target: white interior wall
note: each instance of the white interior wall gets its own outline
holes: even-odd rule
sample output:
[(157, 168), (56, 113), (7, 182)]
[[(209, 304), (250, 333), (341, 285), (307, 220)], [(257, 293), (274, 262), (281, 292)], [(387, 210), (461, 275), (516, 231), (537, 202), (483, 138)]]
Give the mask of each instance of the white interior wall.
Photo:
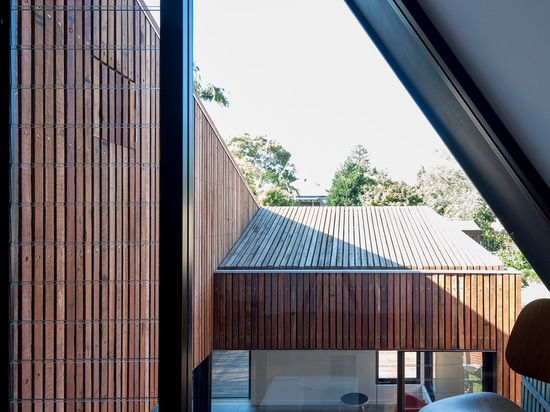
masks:
[[(287, 404), (292, 404), (298, 401), (304, 404), (322, 401), (324, 403), (338, 403), (339, 397), (348, 392), (358, 392), (365, 393), (369, 398), (369, 404), (396, 404), (397, 385), (376, 385), (376, 351), (251, 351), (251, 401), (252, 405)], [(406, 392), (420, 396), (420, 385), (407, 385)]]

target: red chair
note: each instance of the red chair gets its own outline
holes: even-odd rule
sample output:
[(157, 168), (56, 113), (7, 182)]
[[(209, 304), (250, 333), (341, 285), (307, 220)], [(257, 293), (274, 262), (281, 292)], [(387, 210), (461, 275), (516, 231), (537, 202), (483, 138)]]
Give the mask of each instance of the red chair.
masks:
[[(412, 395), (406, 393), (404, 397), (404, 410), (407, 412), (418, 412), (422, 407), (427, 405), (424, 401)], [(397, 405), (394, 410), (394, 412), (397, 412)]]

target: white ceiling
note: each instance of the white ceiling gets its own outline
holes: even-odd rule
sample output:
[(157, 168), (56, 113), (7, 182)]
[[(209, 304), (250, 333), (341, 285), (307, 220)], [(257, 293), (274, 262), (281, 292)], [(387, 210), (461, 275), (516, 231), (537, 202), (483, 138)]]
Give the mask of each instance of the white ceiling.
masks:
[(550, 1), (546, 0), (517, 1), (513, 0), (419, 0), (419, 3), (484, 95), (545, 181), (550, 186), (550, 23)]

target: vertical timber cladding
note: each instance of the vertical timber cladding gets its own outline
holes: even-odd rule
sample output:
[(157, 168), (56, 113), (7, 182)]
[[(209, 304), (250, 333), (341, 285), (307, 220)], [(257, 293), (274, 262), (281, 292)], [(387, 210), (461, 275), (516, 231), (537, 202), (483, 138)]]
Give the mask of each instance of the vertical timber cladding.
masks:
[(227, 148), (199, 99), (195, 96), (195, 260), (194, 302), (193, 319), (194, 326), (193, 337), (193, 368), (197, 367), (213, 350), (213, 322), (214, 292), (213, 277), (214, 271), (244, 230), (257, 211), (259, 207)]
[(158, 341), (158, 127), (158, 32), (135, 0), (115, 2), (104, 0), (49, 2), (38, 0), (15, 8), (16, 77), (14, 83), (16, 111), (12, 116), (15, 141), (13, 164), (14, 188), (13, 232), (10, 248), (13, 262), (10, 276), (12, 321), (11, 336), (12, 402), (22, 409), (47, 410), (54, 404), (64, 410), (91, 409), (102, 411), (114, 410), (115, 401), (121, 411), (152, 409), (157, 399)]
[(509, 369), (504, 358), (504, 351), (509, 334), (520, 308), (521, 275), (517, 274), (385, 273), (295, 273), (289, 272), (235, 273), (217, 273), (215, 279), (215, 330), (214, 349), (279, 350), (376, 350), (380, 349), (490, 351), (497, 351), (496, 391), (514, 399), (519, 399), (519, 377)]

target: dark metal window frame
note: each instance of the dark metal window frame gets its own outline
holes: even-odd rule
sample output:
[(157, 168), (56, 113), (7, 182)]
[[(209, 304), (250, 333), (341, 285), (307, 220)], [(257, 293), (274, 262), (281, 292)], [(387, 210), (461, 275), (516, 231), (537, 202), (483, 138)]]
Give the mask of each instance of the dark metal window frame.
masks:
[[(390, 351), (394, 351), (396, 356), (395, 360), (396, 362), (396, 374), (395, 378), (381, 378), (379, 375), (379, 357), (380, 351), (376, 351), (376, 384), (381, 385), (396, 385), (398, 382), (399, 369), (398, 360), (398, 350), (387, 350)], [(421, 366), (421, 352), (417, 351), (401, 351), (407, 353), (416, 353), (416, 376), (413, 378), (409, 377), (404, 379), (405, 384), (420, 384)], [(403, 372), (403, 376), (405, 376), (404, 371)]]
[(161, 0), (160, 25), (160, 193), (159, 233), (160, 237), (159, 260), (159, 322), (159, 409), (174, 411), (191, 411), (193, 407), (192, 311), (193, 307), (193, 224), (194, 111), (192, 78), (193, 74), (193, 0)]

